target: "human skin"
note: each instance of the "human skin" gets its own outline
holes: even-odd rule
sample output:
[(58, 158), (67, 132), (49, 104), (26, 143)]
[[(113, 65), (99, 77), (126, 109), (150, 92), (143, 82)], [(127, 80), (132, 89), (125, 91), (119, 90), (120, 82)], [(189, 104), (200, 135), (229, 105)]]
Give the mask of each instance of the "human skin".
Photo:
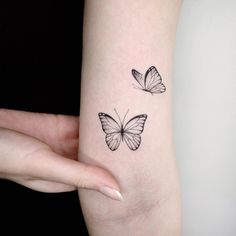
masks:
[[(38, 191), (47, 192), (63, 192), (75, 190), (79, 188), (88, 188), (98, 191), (103, 185), (119, 190), (118, 183), (110, 173), (103, 169), (85, 164), (77, 161), (79, 130), (79, 117), (27, 112), (12, 110), (0, 109), (0, 178), (11, 180), (25, 186)], [(109, 197), (115, 196), (105, 195)]]
[[(99, 166), (108, 170), (115, 176), (119, 183), (124, 200), (119, 202), (111, 200), (98, 193), (83, 189), (79, 190), (80, 200), (88, 229), (91, 236), (162, 235), (175, 236), (180, 235), (180, 198), (179, 181), (176, 166), (172, 139), (171, 116), (171, 70), (176, 28), (181, 1), (177, 0), (169, 0), (163, 1), (157, 0), (97, 1), (87, 0), (85, 6), (83, 52), (82, 82), (79, 153), (79, 160), (85, 163)], [(102, 128), (98, 113), (102, 112), (110, 115), (118, 122), (114, 107), (123, 120), (125, 113), (129, 110), (125, 123), (136, 115), (147, 114), (144, 130), (141, 134), (142, 141), (139, 148), (135, 151), (130, 150), (124, 140), (114, 152), (110, 150), (105, 141), (105, 133)], [(133, 88), (133, 84), (137, 84), (130, 71), (134, 68), (144, 75), (149, 66), (155, 66), (158, 70), (166, 87), (166, 92), (153, 95), (147, 92)]]

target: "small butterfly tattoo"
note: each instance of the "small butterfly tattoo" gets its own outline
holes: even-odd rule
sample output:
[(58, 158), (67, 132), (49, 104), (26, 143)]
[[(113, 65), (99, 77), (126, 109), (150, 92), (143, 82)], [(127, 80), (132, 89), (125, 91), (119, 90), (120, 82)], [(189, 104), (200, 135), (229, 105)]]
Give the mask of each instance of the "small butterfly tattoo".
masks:
[(165, 86), (162, 82), (162, 78), (160, 74), (154, 66), (152, 66), (146, 71), (145, 76), (134, 69), (132, 69), (132, 74), (135, 79), (139, 84), (140, 85), (139, 87), (135, 86), (135, 88), (151, 93), (153, 96), (153, 94), (162, 93), (166, 91), (166, 87)]
[(134, 151), (138, 149), (141, 143), (141, 138), (140, 134), (143, 132), (145, 123), (147, 118), (147, 114), (142, 114), (135, 116), (129, 120), (126, 124), (124, 124), (125, 118), (129, 110), (127, 112), (124, 117), (122, 122), (121, 120), (116, 110), (117, 109), (114, 109), (118, 117), (120, 123), (119, 123), (113, 118), (109, 115), (105, 113), (100, 112), (98, 114), (102, 127), (103, 130), (106, 135), (105, 137), (105, 141), (110, 150), (113, 151), (117, 150), (121, 142), (121, 141), (125, 141), (130, 150)]

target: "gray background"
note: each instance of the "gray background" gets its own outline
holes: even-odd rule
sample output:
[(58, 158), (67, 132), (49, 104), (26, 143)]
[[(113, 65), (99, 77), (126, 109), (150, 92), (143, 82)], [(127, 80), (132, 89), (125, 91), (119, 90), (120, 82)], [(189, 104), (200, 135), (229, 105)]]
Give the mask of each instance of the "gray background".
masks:
[(174, 130), (178, 168), (180, 173), (182, 187), (183, 211), (183, 236), (236, 236), (236, 230), (236, 1), (198, 0), (184, 0), (178, 27), (173, 73), (173, 90)]

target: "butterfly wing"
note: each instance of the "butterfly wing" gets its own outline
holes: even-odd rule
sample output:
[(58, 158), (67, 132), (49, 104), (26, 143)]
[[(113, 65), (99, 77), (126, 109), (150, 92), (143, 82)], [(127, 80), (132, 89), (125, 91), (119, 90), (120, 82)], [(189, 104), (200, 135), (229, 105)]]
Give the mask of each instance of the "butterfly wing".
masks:
[(105, 138), (106, 143), (110, 150), (114, 151), (119, 147), (121, 140), (121, 133), (113, 133), (111, 134), (107, 134)]
[(121, 128), (120, 126), (112, 117), (105, 113), (99, 113), (98, 115), (101, 122), (102, 128), (105, 133), (106, 133), (105, 140), (107, 145), (110, 149), (110, 150), (114, 151), (119, 147), (121, 140)]
[(147, 71), (145, 75), (144, 81), (144, 85), (146, 90), (152, 93), (162, 93), (166, 91), (166, 87), (165, 86), (162, 82), (162, 80), (161, 76), (157, 70), (154, 66), (151, 66)]
[(141, 136), (139, 135), (143, 132), (145, 123), (147, 118), (147, 116), (146, 114), (142, 114), (134, 117), (130, 120), (127, 123), (124, 127), (124, 130), (123, 137), (127, 145), (130, 149), (134, 151), (138, 149), (140, 145), (141, 141)]
[(134, 69), (132, 69), (132, 74), (136, 81), (140, 84), (143, 89), (144, 87), (144, 80), (143, 75), (136, 70)]
[(126, 133), (124, 135), (124, 139), (128, 147), (133, 151), (137, 150), (139, 148), (141, 141), (141, 136), (136, 134)]
[(159, 83), (161, 84), (158, 84), (150, 89), (149, 91), (153, 94), (154, 93), (162, 93), (166, 91), (166, 87), (165, 86), (163, 83)]

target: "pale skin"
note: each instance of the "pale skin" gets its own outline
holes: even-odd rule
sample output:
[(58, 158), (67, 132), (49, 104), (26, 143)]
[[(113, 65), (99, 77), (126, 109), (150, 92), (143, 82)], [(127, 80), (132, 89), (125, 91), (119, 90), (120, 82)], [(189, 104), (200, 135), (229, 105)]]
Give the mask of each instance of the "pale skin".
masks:
[[(79, 191), (80, 198), (83, 211), (90, 235), (98, 236), (141, 235), (167, 235), (171, 236), (180, 235), (180, 208), (179, 185), (172, 140), (171, 117), (171, 70), (176, 28), (180, 5), (180, 1), (167, 0), (163, 1), (158, 0), (98, 1), (87, 0), (85, 7), (84, 30), (81, 117), (80, 118), (80, 143), (79, 158), (81, 162), (97, 165), (110, 171), (119, 182), (124, 201), (120, 202), (113, 201), (95, 192), (84, 190)], [(111, 151), (105, 141), (105, 134), (102, 129), (100, 121), (97, 115), (99, 112), (106, 113), (118, 120), (113, 108), (116, 108), (122, 119), (129, 108), (127, 120), (139, 114), (147, 114), (147, 119), (144, 131), (141, 135), (142, 143), (136, 151), (131, 151), (123, 141), (116, 151)], [(131, 73), (131, 69), (136, 69), (143, 74), (152, 65), (157, 67), (167, 88), (165, 93), (152, 95), (144, 91), (133, 88), (135, 81)]]
[[(158, 0), (98, 1), (87, 0), (85, 6), (84, 44), (83, 59), (81, 117), (58, 116), (54, 115), (23, 112), (0, 109), (0, 177), (11, 180), (38, 191), (49, 192), (61, 192), (79, 189), (80, 200), (90, 236), (119, 236), (140, 235), (175, 236), (180, 235), (180, 208), (179, 185), (172, 140), (171, 117), (171, 69), (176, 27), (180, 5), (180, 0), (170, 0), (162, 1)], [(145, 130), (141, 135), (142, 139), (141, 146), (135, 151), (131, 151), (123, 141), (115, 152), (108, 148), (98, 115), (99, 111), (108, 113), (118, 120), (114, 111), (115, 107), (122, 119), (129, 108), (126, 121), (139, 114), (147, 114), (148, 118), (145, 124)], [(153, 65), (157, 67), (167, 88), (165, 93), (152, 95), (144, 91), (132, 88), (135, 82), (130, 70), (135, 69), (144, 74), (149, 67)], [(79, 148), (78, 153), (78, 139), (80, 135)]]
[(34, 113), (10, 110), (0, 109), (0, 178), (8, 179), (35, 190), (45, 192), (63, 192), (75, 190), (78, 188), (88, 188), (97, 191), (104, 185), (109, 186), (119, 191), (119, 185), (112, 175), (106, 170), (93, 166), (87, 165), (77, 161), (79, 130), (79, 118), (70, 116)]

